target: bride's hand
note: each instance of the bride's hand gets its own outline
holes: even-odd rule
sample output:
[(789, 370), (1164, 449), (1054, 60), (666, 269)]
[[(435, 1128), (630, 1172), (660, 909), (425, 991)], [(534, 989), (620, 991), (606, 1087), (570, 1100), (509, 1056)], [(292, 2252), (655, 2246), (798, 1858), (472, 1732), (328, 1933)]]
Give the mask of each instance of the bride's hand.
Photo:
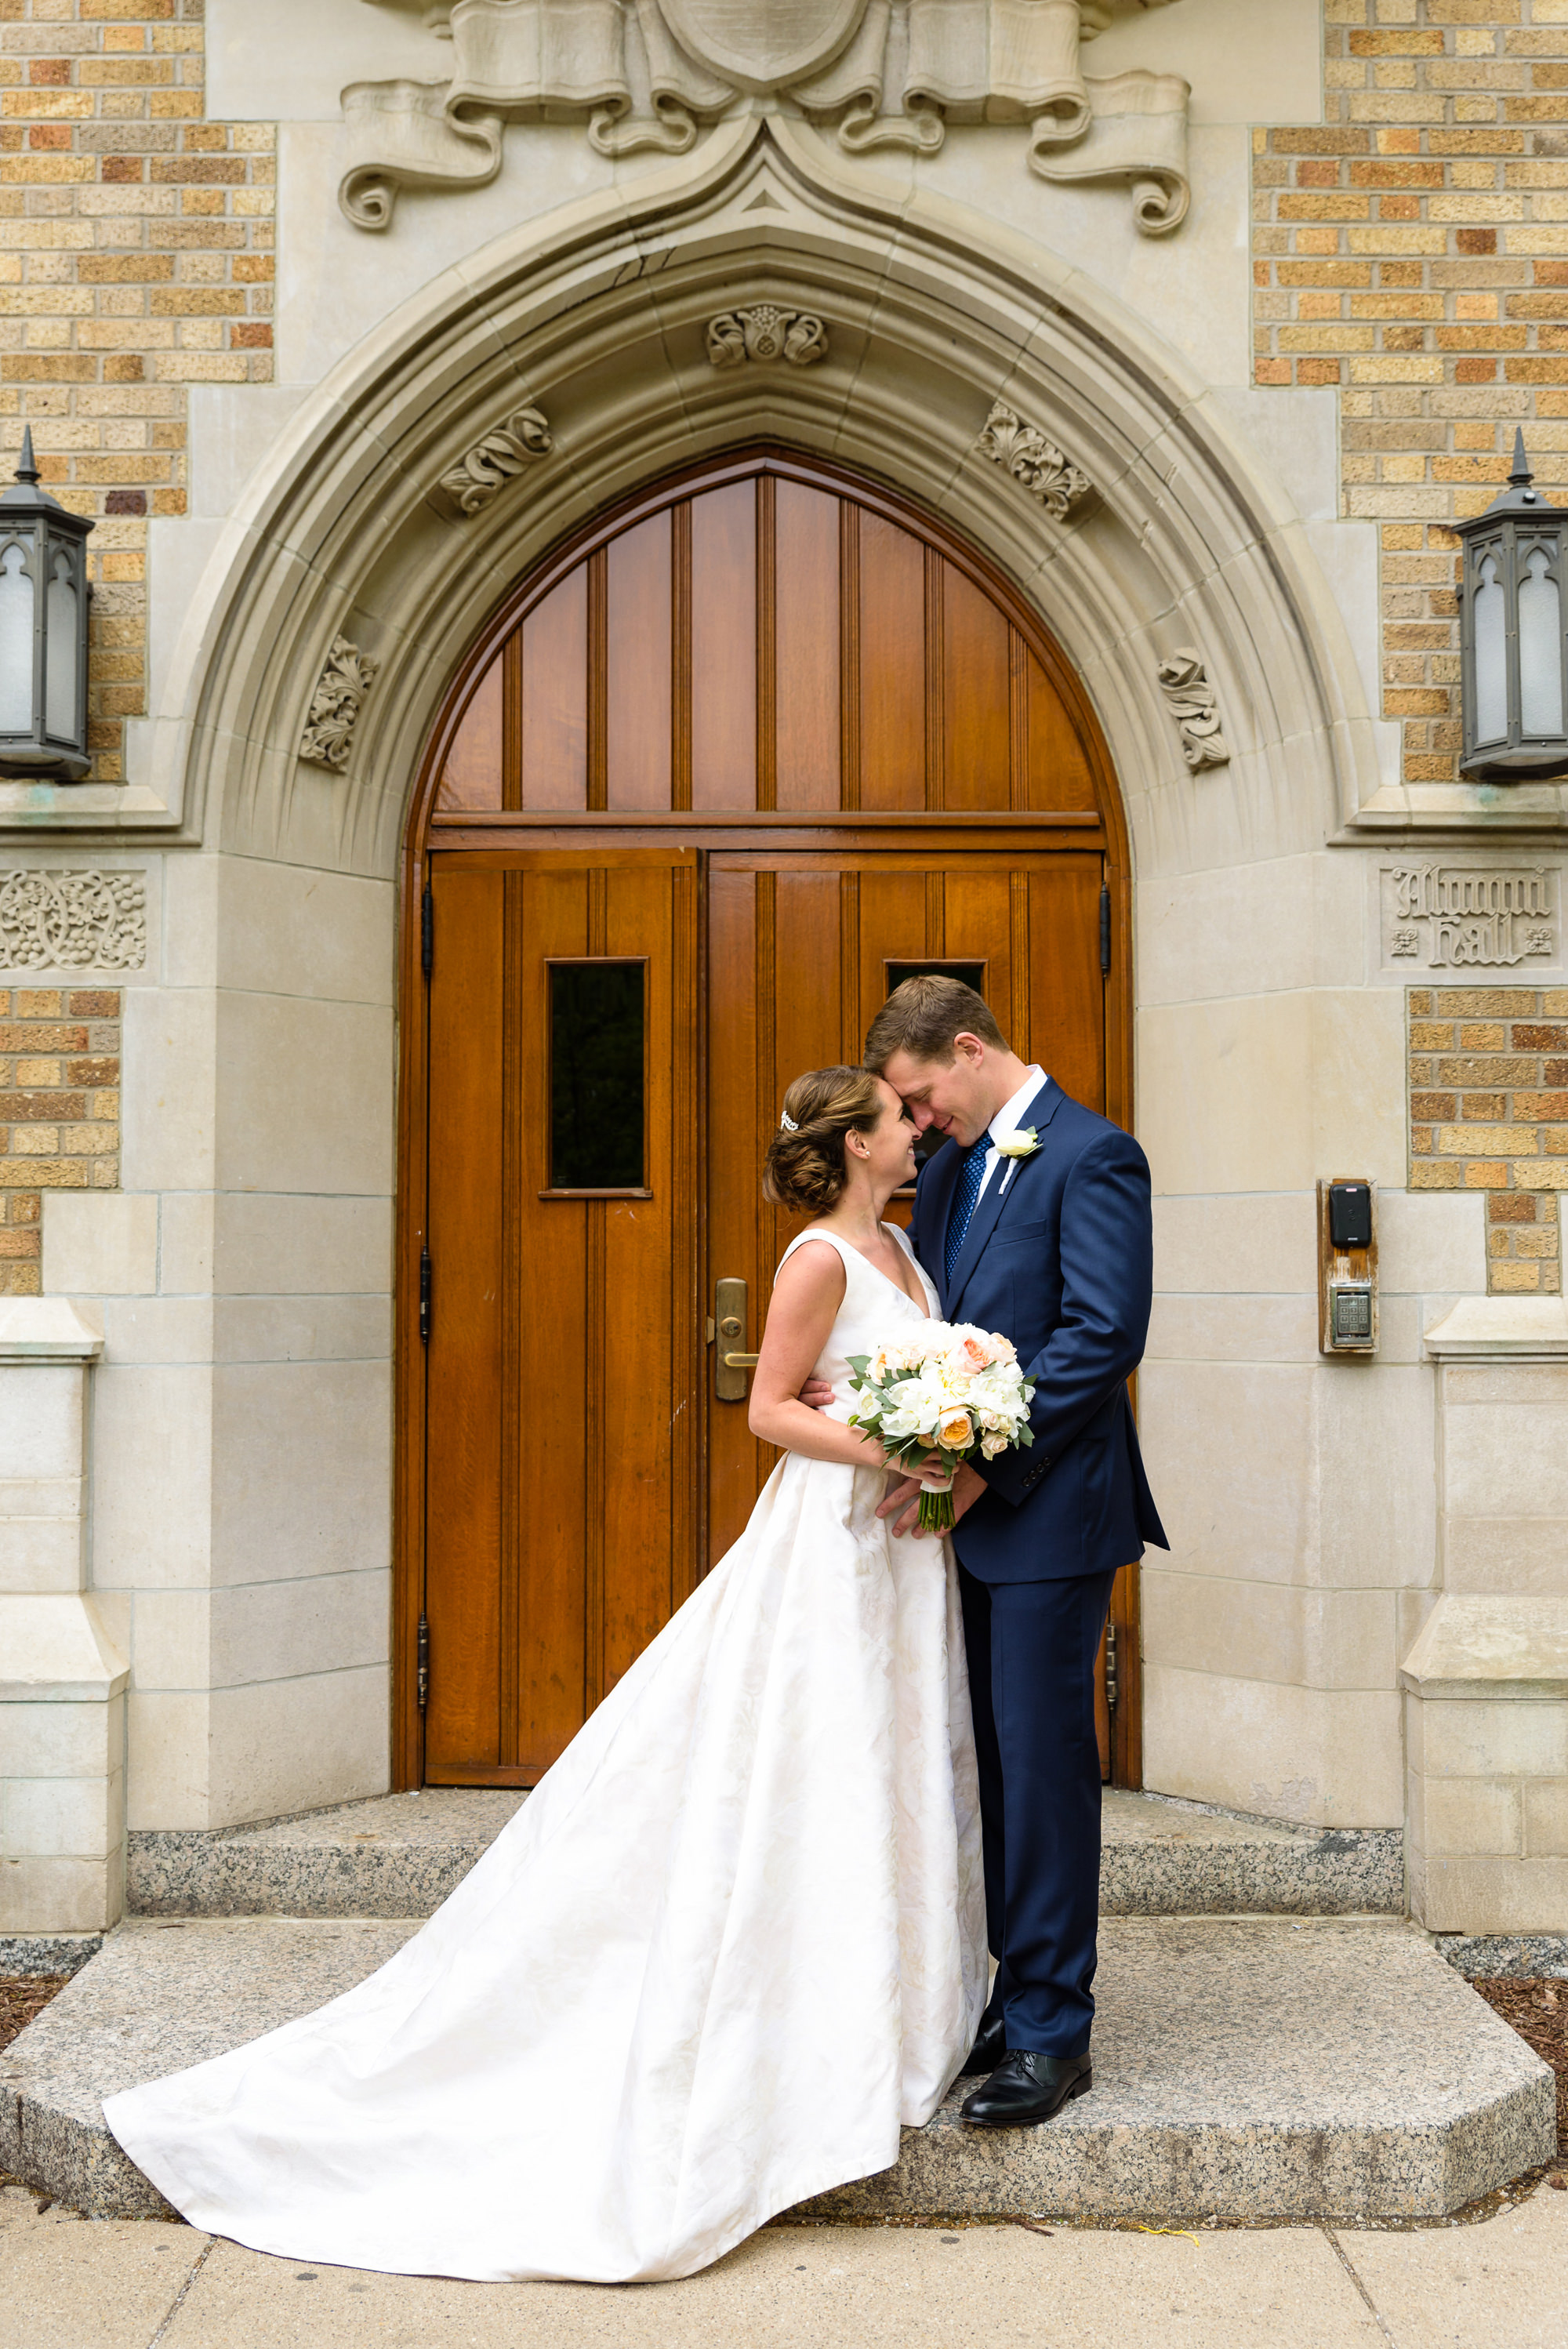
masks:
[(931, 1493), (951, 1492), (954, 1471), (953, 1464), (931, 1464), (921, 1471), (918, 1480), (920, 1489)]

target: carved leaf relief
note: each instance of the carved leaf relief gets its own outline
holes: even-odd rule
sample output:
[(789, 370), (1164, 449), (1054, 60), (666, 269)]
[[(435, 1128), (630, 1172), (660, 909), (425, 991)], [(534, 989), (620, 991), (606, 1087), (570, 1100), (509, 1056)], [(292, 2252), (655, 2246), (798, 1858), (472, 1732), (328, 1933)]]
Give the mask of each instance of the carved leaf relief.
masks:
[(1025, 423), (1005, 402), (995, 402), (977, 442), (980, 451), (1005, 468), (1057, 522), (1065, 520), (1074, 506), (1092, 492), (1094, 486), (1088, 475), (1039, 429)]
[(379, 669), (379, 661), (366, 657), (341, 634), (335, 636), (325, 667), (314, 692), (298, 756), (339, 773), (346, 769), (352, 735), (366, 695)]
[(707, 331), (707, 357), (716, 368), (734, 368), (749, 360), (766, 363), (781, 358), (794, 366), (809, 366), (828, 356), (827, 328), (820, 317), (766, 304), (718, 315), (709, 321)]
[(1231, 753), (1221, 728), (1215, 688), (1209, 678), (1203, 660), (1195, 648), (1181, 648), (1158, 665), (1157, 677), (1168, 707), (1179, 730), (1184, 760), (1191, 771), (1228, 763)]
[(451, 495), (464, 515), (471, 518), (491, 502), (507, 481), (551, 452), (554, 445), (552, 432), (542, 412), (534, 406), (521, 408), (480, 439), (456, 464), (440, 476), (441, 486)]

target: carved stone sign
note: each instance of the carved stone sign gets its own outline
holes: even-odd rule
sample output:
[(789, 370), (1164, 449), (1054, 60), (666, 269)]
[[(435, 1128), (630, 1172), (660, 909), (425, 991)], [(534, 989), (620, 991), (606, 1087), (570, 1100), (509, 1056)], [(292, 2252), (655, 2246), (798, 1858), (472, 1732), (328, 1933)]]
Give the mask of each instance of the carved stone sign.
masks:
[(1037, 428), (1025, 424), (1005, 402), (995, 402), (976, 444), (981, 452), (1005, 467), (1029, 494), (1037, 499), (1057, 522), (1065, 519), (1072, 507), (1090, 493), (1093, 485), (1088, 474)]
[(821, 319), (814, 316), (765, 304), (717, 316), (707, 327), (707, 351), (711, 365), (724, 369), (739, 366), (748, 359), (762, 362), (782, 359), (798, 367), (812, 364), (828, 355), (827, 330)]
[(104, 873), (97, 870), (43, 867), (0, 870), (0, 968), (120, 970), (143, 968), (146, 958), (145, 880), (140, 873)]
[(346, 217), (361, 229), (386, 229), (400, 187), (475, 188), (500, 173), (506, 123), (586, 117), (589, 141), (607, 156), (650, 149), (681, 154), (741, 97), (787, 90), (799, 107), (854, 154), (891, 146), (931, 154), (943, 145), (948, 122), (1021, 126), (1030, 168), (1047, 181), (1119, 181), (1130, 188), (1137, 228), (1152, 236), (1176, 229), (1188, 210), (1187, 109), (1191, 88), (1180, 76), (1139, 69), (1097, 78), (1085, 75), (1079, 51), (1109, 24), (1107, 0), (467, 0), (431, 17), (451, 37), (452, 74), (447, 82), (360, 81), (342, 91), (348, 163), (338, 194)]
[(1530, 962), (1552, 966), (1561, 961), (1561, 870), (1551, 865), (1496, 866), (1432, 861), (1383, 868), (1381, 875), (1384, 958), (1428, 969), (1514, 967)]
[(366, 694), (378, 671), (379, 661), (366, 657), (342, 635), (335, 636), (325, 667), (315, 689), (298, 756), (340, 773), (346, 769), (352, 733)]

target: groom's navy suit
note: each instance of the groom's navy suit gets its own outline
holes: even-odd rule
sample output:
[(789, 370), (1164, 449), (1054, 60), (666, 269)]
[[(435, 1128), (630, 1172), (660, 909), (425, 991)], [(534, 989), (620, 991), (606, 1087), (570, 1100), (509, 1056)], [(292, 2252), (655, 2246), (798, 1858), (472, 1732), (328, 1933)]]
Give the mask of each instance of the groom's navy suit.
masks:
[(1116, 1125), (1072, 1100), (1047, 1076), (1018, 1117), (1037, 1130), (1037, 1150), (992, 1170), (948, 1278), (946, 1241), (964, 1154), (949, 1143), (923, 1166), (910, 1231), (919, 1259), (938, 1286), (944, 1318), (1009, 1336), (1036, 1390), (1030, 1413), (1035, 1444), (976, 1464), (989, 1487), (955, 1528), (980, 1775), (989, 1940), (999, 1967), (986, 2015), (1005, 2015), (1007, 2045), (1069, 2058), (1088, 2049), (1098, 1921), (1100, 1772), (1094, 1716), (1094, 1664), (1117, 1569), (1141, 1556), (1145, 1541), (1168, 1547), (1143, 1471), (1124, 1383), (1142, 1355), (1151, 1299), (1150, 1184), (1140, 1145)]

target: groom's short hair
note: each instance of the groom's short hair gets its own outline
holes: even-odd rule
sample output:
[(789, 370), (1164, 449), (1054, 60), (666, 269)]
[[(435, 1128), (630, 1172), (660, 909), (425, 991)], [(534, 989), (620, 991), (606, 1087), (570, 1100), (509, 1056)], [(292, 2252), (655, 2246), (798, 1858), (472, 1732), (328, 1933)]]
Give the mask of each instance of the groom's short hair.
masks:
[(951, 1065), (955, 1057), (955, 1037), (964, 1031), (999, 1050), (1007, 1050), (1006, 1039), (984, 999), (965, 982), (938, 971), (913, 975), (894, 989), (872, 1021), (865, 1040), (864, 1063), (879, 1074), (895, 1052), (903, 1051), (918, 1061)]

